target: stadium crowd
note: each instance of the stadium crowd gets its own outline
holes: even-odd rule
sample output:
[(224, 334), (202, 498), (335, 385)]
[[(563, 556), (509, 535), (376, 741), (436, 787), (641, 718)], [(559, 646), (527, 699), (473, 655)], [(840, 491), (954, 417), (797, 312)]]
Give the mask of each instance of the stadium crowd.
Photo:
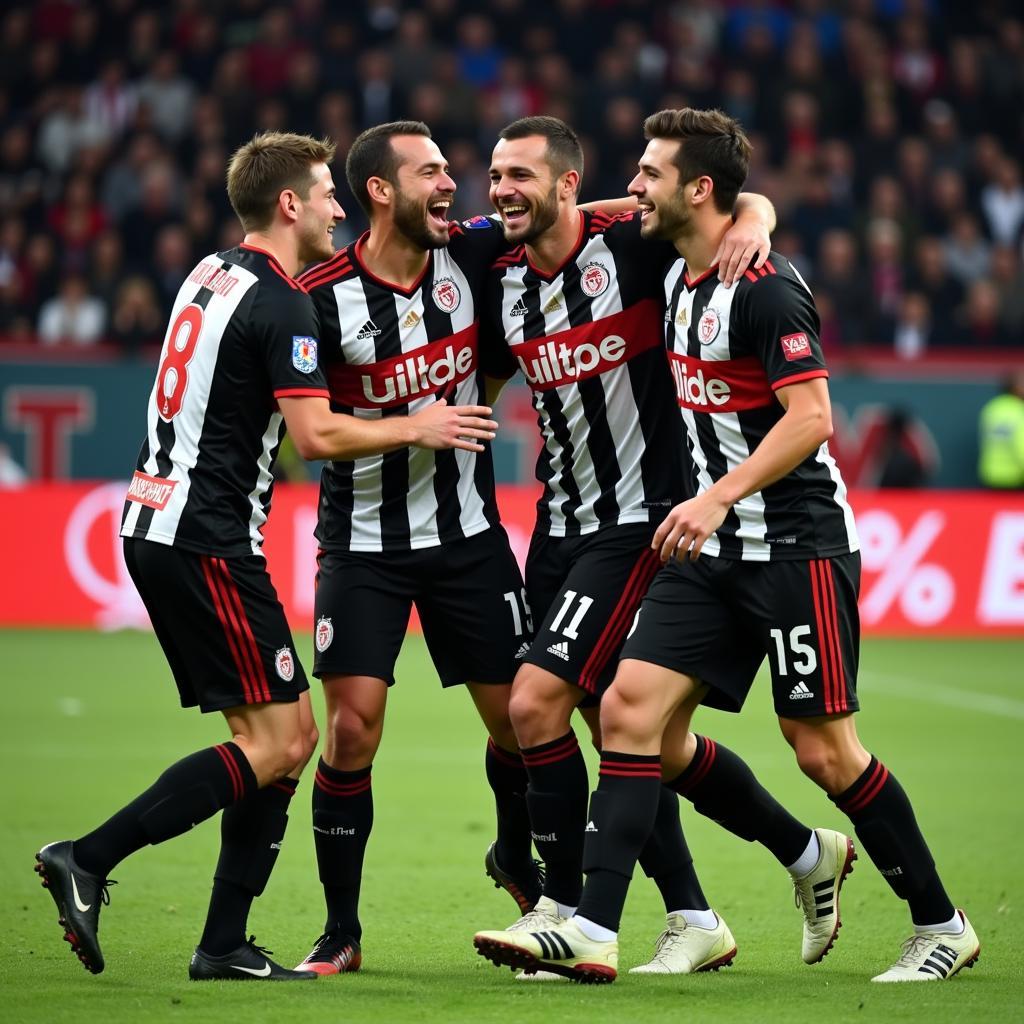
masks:
[[(487, 160), (501, 126), (539, 111), (557, 115), (581, 130), (587, 162), (583, 199), (620, 195), (635, 172), (644, 115), (663, 107), (719, 106), (747, 126), (756, 151), (748, 188), (771, 196), (780, 216), (773, 244), (799, 268), (815, 290), (826, 354), (866, 345), (910, 358), (944, 347), (1024, 347), (1024, 15), (1012, 0), (981, 0), (966, 6), (937, 0), (791, 0), (682, 0), (653, 4), (639, 0), (427, 0), (414, 4), (390, 0), (335, 6), (323, 0), (181, 0), (158, 4), (137, 0), (39, 0), (6, 8), (0, 43), (0, 341), (46, 344), (112, 342), (128, 350), (160, 340), (177, 286), (200, 256), (238, 243), (242, 232), (223, 194), (226, 156), (256, 130), (281, 129), (331, 136), (342, 154), (360, 129), (407, 116), (429, 123), (459, 185), (457, 215), (487, 211)], [(346, 244), (366, 226), (350, 199), (335, 244)]]

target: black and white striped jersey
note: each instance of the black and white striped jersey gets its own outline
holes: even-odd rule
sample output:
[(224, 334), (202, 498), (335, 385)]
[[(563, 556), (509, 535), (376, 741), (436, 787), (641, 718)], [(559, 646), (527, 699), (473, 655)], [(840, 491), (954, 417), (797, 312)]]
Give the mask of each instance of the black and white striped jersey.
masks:
[[(462, 223), (451, 223), (449, 246), (431, 250), (423, 276), (408, 290), (378, 279), (363, 264), (359, 255), (366, 236), (339, 251), (331, 260), (310, 269), (299, 278), (314, 300), (323, 330), (322, 357), (334, 410), (364, 418), (412, 415), (443, 397), (454, 405), (485, 404), (483, 372), (487, 358), (480, 347), (477, 301), (488, 266), (506, 247), (501, 230), (492, 218), (476, 217)], [(499, 522), (490, 449), (478, 454), (461, 450), (435, 451), (409, 447), (380, 455), (329, 463), (322, 471), (317, 536), (322, 548), (378, 552), (426, 548), (477, 534)]]
[(261, 553), (262, 528), (267, 519), (273, 485), (272, 468), (286, 426), (275, 401), (281, 397), (328, 396), (327, 383), (318, 359), (319, 329), (311, 299), (268, 252), (244, 245), (203, 258), (181, 286), (173, 307), (148, 408), (148, 428), (124, 507), (121, 535), (225, 557)]
[(497, 260), (488, 282), (483, 323), (485, 337), (494, 332), (504, 343), (505, 377), (521, 370), (531, 390), (543, 441), (535, 472), (545, 488), (538, 504), (537, 531), (559, 537), (587, 534), (609, 526), (660, 520), (680, 493), (680, 456), (671, 390), (663, 346), (661, 285), (665, 266), (675, 251), (670, 245), (641, 241), (639, 214), (608, 215), (583, 211), (579, 240), (562, 266), (549, 276), (531, 264), (522, 245)]
[[(690, 282), (684, 259), (676, 259), (664, 277), (665, 329), (672, 375), (690, 457), (689, 494), (700, 493), (748, 458), (785, 411), (774, 395), (776, 389), (798, 382), (828, 376), (818, 338), (819, 322), (811, 293), (796, 269), (782, 256), (773, 252), (760, 271), (749, 270), (732, 288), (723, 288), (715, 268)], [(856, 528), (845, 485), (825, 442), (794, 470), (773, 484), (738, 501), (701, 551), (706, 554), (756, 561), (829, 557), (859, 549)]]

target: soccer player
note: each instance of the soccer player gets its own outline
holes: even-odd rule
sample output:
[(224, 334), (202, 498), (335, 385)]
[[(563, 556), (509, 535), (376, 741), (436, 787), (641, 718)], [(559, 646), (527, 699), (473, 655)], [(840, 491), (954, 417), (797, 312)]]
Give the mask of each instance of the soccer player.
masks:
[[(325, 931), (298, 969), (327, 975), (356, 970), (361, 965), (359, 895), (364, 853), (374, 819), (370, 769), (381, 739), (389, 688), (413, 603), (419, 611), (428, 648), (443, 686), (465, 685), (489, 734), (484, 766), (497, 803), (498, 834), (487, 858), (503, 865), (498, 880), (526, 911), (540, 895), (540, 873), (532, 857), (523, 768), (507, 711), (511, 680), (533, 634), (520, 571), (498, 517), (490, 451), (408, 451), (333, 462), (323, 468), (317, 536), (321, 547), (315, 605), (315, 675), (323, 681), (327, 712), (324, 749), (317, 768), (313, 794), (313, 832), (327, 909)], [(300, 278), (316, 304), (323, 328), (322, 352), (333, 408), (365, 422), (399, 424), (444, 400), (485, 402), (487, 356), (478, 343), (477, 297), (486, 271), (506, 245), (495, 222), (483, 216), (459, 223), (447, 220), (456, 186), (426, 124), (395, 121), (368, 129), (353, 142), (346, 162), (347, 181), (371, 222), (367, 234)]]
[(707, 746), (687, 740), (695, 702), (739, 712), (762, 660), (770, 660), (776, 714), (801, 768), (849, 816), (864, 847), (897, 896), (908, 902), (915, 929), (898, 958), (875, 982), (945, 980), (978, 958), (979, 940), (964, 914), (950, 904), (905, 792), (887, 768), (861, 745), (854, 723), (859, 632), (857, 604), (860, 567), (856, 529), (843, 482), (827, 447), (831, 424), (827, 377), (818, 339), (818, 318), (810, 291), (790, 263), (776, 253), (728, 290), (715, 277), (715, 253), (748, 168), (750, 146), (738, 123), (718, 111), (683, 110), (656, 113), (644, 122), (648, 145), (629, 191), (639, 199), (644, 236), (672, 240), (679, 256), (664, 276), (664, 304), (670, 363), (691, 464), (690, 498), (675, 507), (654, 534), (653, 549), (665, 564), (645, 598), (600, 715), (603, 740), (600, 781), (591, 803), (587, 840), (588, 879), (575, 917), (538, 935), (487, 933), (477, 939), (498, 962), (543, 967), (585, 980), (610, 981), (616, 976), (618, 926), (631, 872), (657, 814), (662, 770), (689, 772), (707, 760)]
[[(527, 795), (535, 841), (546, 865), (544, 897), (511, 931), (538, 931), (567, 919), (578, 904), (582, 885), (584, 835), (593, 829), (586, 816), (588, 784), (583, 759), (569, 721), (576, 705), (594, 705), (611, 681), (622, 642), (659, 563), (650, 546), (655, 529), (679, 495), (682, 456), (662, 341), (661, 279), (673, 247), (643, 240), (638, 210), (616, 216), (576, 207), (583, 160), (576, 134), (560, 120), (544, 116), (519, 120), (503, 130), (491, 160), (492, 198), (513, 249), (498, 260), (489, 281), (485, 325), (506, 345), (505, 377), (521, 369), (531, 389), (544, 443), (536, 472), (544, 487), (526, 569), (527, 595), (540, 628), (513, 685), (511, 715), (531, 780)], [(853, 852), (845, 836), (826, 830), (815, 833), (794, 819), (758, 784), (746, 764), (725, 748), (704, 740), (709, 757), (674, 785), (698, 808), (747, 840), (761, 840), (793, 874), (805, 913), (804, 959), (814, 963), (827, 953), (838, 926), (838, 888)], [(659, 885), (669, 918), (652, 962), (636, 969), (643, 972), (686, 973), (719, 967), (736, 955), (732, 934), (704, 898), (681, 830), (676, 795), (666, 788), (659, 795), (658, 824), (640, 859), (642, 867)], [(770, 249), (759, 197), (741, 197), (749, 222), (723, 230), (722, 254), (730, 254), (723, 277), (730, 282), (759, 250)], [(817, 903), (814, 886), (829, 896)]]
[(125, 503), (122, 527), (125, 559), (174, 675), (182, 705), (225, 715), (231, 739), (192, 754), (168, 768), (151, 787), (93, 831), (75, 840), (52, 843), (37, 853), (37, 869), (56, 903), (66, 939), (90, 973), (104, 969), (97, 922), (114, 866), (141, 847), (172, 839), (223, 809), (220, 853), (206, 926), (188, 969), (191, 979), (308, 980), (310, 975), (283, 969), (245, 935), (250, 904), (267, 883), (284, 834), (290, 797), (317, 738), (303, 671), (261, 551), (262, 531), (269, 512), (274, 461), (286, 424), (304, 457), (350, 457), (412, 444), (479, 450), (495, 428), (485, 408), (458, 409), (441, 404), (403, 422), (366, 422), (332, 413), (318, 353), (319, 328), (311, 300), (292, 277), (304, 264), (331, 255), (333, 226), (342, 217), (329, 167), (335, 147), (305, 136), (268, 132), (243, 145), (231, 158), (227, 179), (229, 197), (246, 233), (242, 246), (204, 258), (183, 283), (175, 302), (148, 408), (148, 429)]

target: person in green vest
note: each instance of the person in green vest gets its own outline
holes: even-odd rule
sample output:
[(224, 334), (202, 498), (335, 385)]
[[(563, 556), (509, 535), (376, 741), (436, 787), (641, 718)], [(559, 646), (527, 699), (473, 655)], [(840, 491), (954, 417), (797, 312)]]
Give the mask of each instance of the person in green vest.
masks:
[(1011, 373), (1002, 392), (984, 405), (979, 416), (979, 480), (985, 487), (1001, 489), (1024, 489), (1024, 369), (1017, 369)]

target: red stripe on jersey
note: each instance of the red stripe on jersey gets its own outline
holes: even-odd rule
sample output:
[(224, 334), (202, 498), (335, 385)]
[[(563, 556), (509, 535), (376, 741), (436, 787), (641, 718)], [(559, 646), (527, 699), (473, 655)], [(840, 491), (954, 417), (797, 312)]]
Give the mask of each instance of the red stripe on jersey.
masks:
[(296, 280), (286, 273), (274, 254), (265, 249), (246, 243), (241, 243), (240, 248), (255, 252), (261, 253), (267, 257), (270, 266), (282, 279), (286, 281), (293, 290), (303, 290)]
[(597, 641), (591, 654), (580, 673), (579, 686), (591, 693), (595, 692), (598, 677), (607, 664), (631, 624), (642, 599), (661, 563), (657, 553), (648, 547), (640, 556), (634, 566), (612, 614)]
[(757, 275), (753, 272), (749, 270), (745, 271), (743, 276), (750, 282), (756, 282), (758, 279)]
[(229, 650), (242, 683), (244, 703), (251, 704), (255, 702), (255, 690), (250, 668), (239, 645), (235, 630), (228, 613), (218, 580), (215, 575), (213, 559), (208, 556), (201, 556), (202, 570), (212, 597), (216, 613), (224, 631)]
[(347, 259), (328, 264), (300, 279), (300, 283), (309, 291), (313, 289), (335, 281), (349, 274), (353, 269), (351, 262)]
[(662, 345), (662, 305), (654, 299), (644, 299), (629, 308), (590, 323), (585, 323), (548, 336), (531, 339), (513, 347), (513, 352), (527, 382), (534, 391), (546, 391), (563, 385), (574, 384), (614, 369), (646, 351)]
[(719, 264), (715, 264), (702, 273), (696, 279), (690, 280), (688, 268), (684, 273), (684, 283), (687, 288), (692, 289), (709, 278), (712, 274), (717, 272)]
[(822, 566), (826, 612), (828, 617), (830, 641), (832, 646), (833, 660), (835, 671), (835, 700), (837, 714), (848, 710), (842, 652), (841, 636), (839, 630), (835, 586), (831, 560), (824, 560)]
[(361, 409), (389, 408), (407, 404), (417, 398), (436, 393), (457, 385), (475, 373), (478, 365), (478, 325), (474, 323), (461, 331), (392, 358), (364, 364), (342, 364), (330, 367), (328, 377), (331, 396), (337, 403)]
[(287, 398), (302, 397), (317, 397), (330, 398), (330, 393), (328, 389), (318, 388), (285, 388), (273, 391), (275, 399), (283, 397)]
[(733, 413), (771, 405), (774, 399), (763, 365), (757, 357), (749, 356), (726, 360), (703, 360), (669, 351), (668, 356), (679, 406), (704, 413)]
[(347, 247), (336, 252), (334, 256), (325, 261), (313, 265), (308, 268), (297, 276), (296, 280), (308, 286), (308, 281), (312, 278), (318, 276), (336, 266), (339, 262), (348, 260)]
[(786, 377), (771, 383), (771, 389), (774, 391), (786, 386), (808, 380), (820, 378), (827, 378), (829, 374), (828, 370), (822, 367), (811, 371)]
[(763, 269), (767, 271), (770, 275), (774, 275), (777, 273), (775, 268), (769, 260), (765, 260), (767, 261), (763, 265)]
[(269, 686), (255, 639), (236, 584), (230, 574), (229, 566), (224, 559), (216, 559), (215, 563), (222, 572), (227, 596), (235, 610), (241, 630), (240, 635), (242, 643), (248, 651), (249, 656), (254, 667), (254, 676), (258, 690), (256, 697), (257, 702), (269, 702), (271, 698)]
[(231, 780), (234, 799), (236, 802), (241, 799), (244, 793), (244, 786), (240, 769), (231, 754), (224, 745), (220, 744), (213, 748), (222, 759)]

